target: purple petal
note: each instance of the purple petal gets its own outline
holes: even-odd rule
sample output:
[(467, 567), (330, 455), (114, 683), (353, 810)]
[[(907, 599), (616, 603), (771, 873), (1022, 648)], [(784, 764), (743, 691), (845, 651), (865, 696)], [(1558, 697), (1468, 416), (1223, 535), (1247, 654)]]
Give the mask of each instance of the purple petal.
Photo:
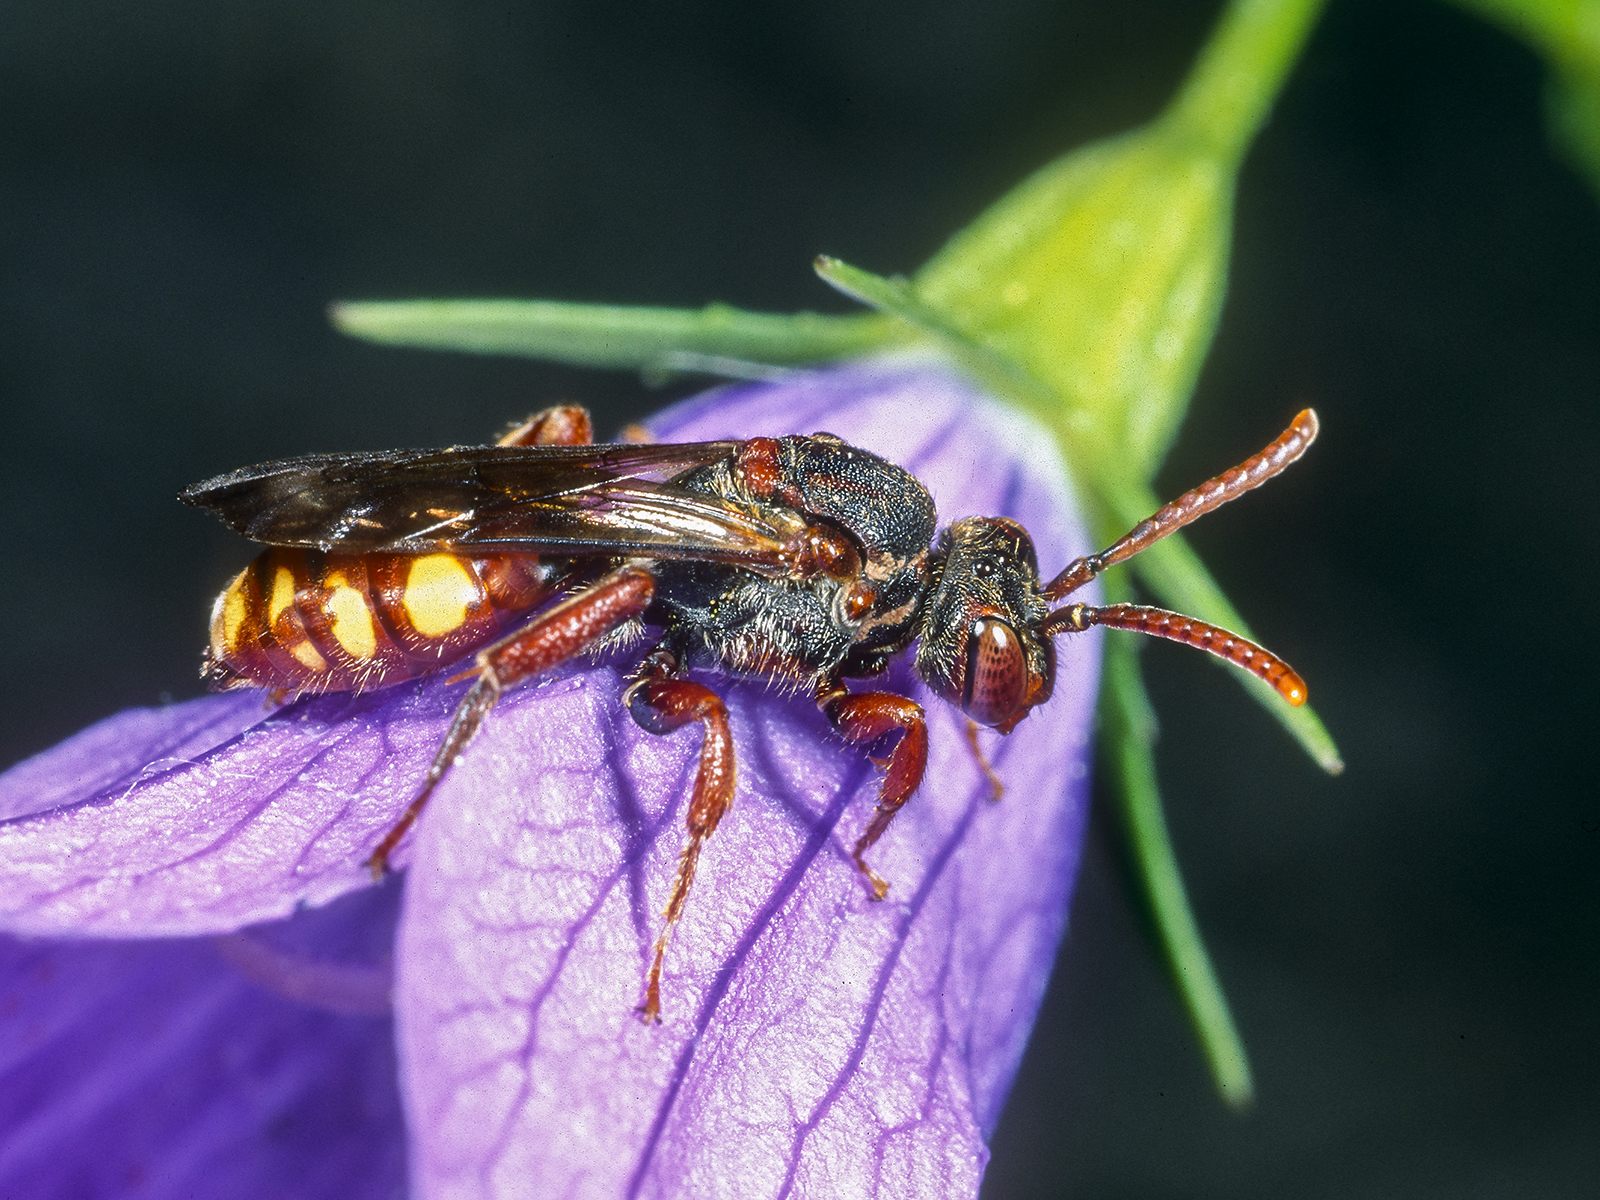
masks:
[[(690, 728), (665, 738), (644, 735), (617, 705), (618, 673), (596, 668), (523, 693), (457, 768), (420, 830), (398, 942), (397, 1011), (415, 1185), (424, 1196), (518, 1195), (535, 1179), (542, 1194), (573, 1196), (972, 1196), (976, 1191), (992, 1130), (1049, 973), (1081, 840), (1097, 646), (1075, 638), (1063, 643), (1056, 695), (1009, 739), (984, 738), (1009, 794), (996, 805), (966, 745), (961, 715), (929, 697), (904, 669), (888, 680), (927, 706), (933, 742), (928, 780), (877, 847), (874, 860), (895, 887), (887, 904), (873, 904), (847, 856), (875, 798), (876, 776), (861, 752), (838, 741), (812, 704), (749, 684), (719, 684), (731, 711), (740, 772), (736, 803), (708, 845), (664, 974), (665, 1024), (647, 1029), (632, 1016), (676, 859), (700, 735)], [(723, 391), (665, 414), (654, 427), (666, 441), (825, 429), (913, 468), (935, 491), (944, 521), (972, 513), (1013, 514), (1031, 526), (1047, 571), (1086, 550), (1049, 437), (988, 405), (935, 368), (881, 365), (802, 374), (793, 382)]]
[[(99, 1197), (292, 1196), (309, 1200), (377, 1200), (399, 1194), (404, 1186), (403, 1127), (395, 1080), (392, 1021), (385, 1016), (340, 1015), (289, 1002), (245, 981), (207, 940), (28, 943), (0, 936), (0, 1172), (0, 1196)], [(392, 924), (392, 896), (372, 890), (275, 931), (280, 956), (291, 933), (298, 935), (297, 956), (330, 949), (345, 955)]]
[(0, 820), (10, 820), (82, 802), (85, 798), (125, 792), (142, 778), (150, 777), (217, 746), (267, 715), (259, 694), (237, 693), (208, 697), (200, 701), (151, 709), (127, 709), (0, 774)]
[(367, 694), (307, 698), (269, 714), (262, 693), (213, 697), (165, 708), (121, 713), (0, 776), (0, 801), (23, 811), (54, 803), (49, 812), (0, 824), (0, 928), (30, 935), (165, 936), (219, 932), (278, 917), (371, 885), (362, 863), (410, 797), (430, 760), (460, 692), (436, 676), (420, 686)]

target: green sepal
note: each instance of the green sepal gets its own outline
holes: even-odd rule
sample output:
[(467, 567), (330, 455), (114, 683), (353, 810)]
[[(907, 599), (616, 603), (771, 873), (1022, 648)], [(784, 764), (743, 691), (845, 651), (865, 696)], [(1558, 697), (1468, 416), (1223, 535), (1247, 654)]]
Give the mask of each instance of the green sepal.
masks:
[(1220, 1096), (1233, 1109), (1249, 1108), (1255, 1094), (1247, 1055), (1191, 909), (1166, 824), (1158, 786), (1153, 752), (1157, 723), (1140, 677), (1137, 638), (1109, 639), (1100, 707), (1102, 753), (1115, 772), (1122, 822), (1153, 923), (1173, 979), (1200, 1042)]
[(812, 264), (818, 276), (842, 293), (902, 322), (912, 332), (936, 343), (941, 349), (996, 394), (1029, 405), (1053, 404), (1057, 398), (1048, 384), (1031, 376), (1027, 370), (1004, 354), (978, 343), (934, 308), (922, 302), (904, 280), (880, 277), (828, 255), (819, 255)]
[(964, 231), (915, 275), (915, 295), (956, 322), (977, 341), (1018, 364), (1050, 387), (1051, 403), (1028, 405), (1052, 425), (1068, 419), (1090, 427), (1121, 459), (1129, 476), (1149, 479), (1168, 450), (1212, 336), (1225, 290), (1232, 192), (1232, 172), (1213, 160), (1176, 155), (1159, 126), (1085, 148), (1042, 170)]
[[(876, 315), (830, 316), (804, 312), (791, 315), (752, 313), (718, 303), (695, 309), (567, 303), (535, 300), (411, 300), (388, 302), (351, 302), (332, 305), (329, 315), (337, 328), (351, 335), (386, 344), (490, 354), (516, 355), (581, 366), (652, 371), (701, 370), (738, 375), (741, 365), (807, 363), (863, 355), (893, 342), (894, 326)], [(729, 369), (716, 371), (719, 361)]]

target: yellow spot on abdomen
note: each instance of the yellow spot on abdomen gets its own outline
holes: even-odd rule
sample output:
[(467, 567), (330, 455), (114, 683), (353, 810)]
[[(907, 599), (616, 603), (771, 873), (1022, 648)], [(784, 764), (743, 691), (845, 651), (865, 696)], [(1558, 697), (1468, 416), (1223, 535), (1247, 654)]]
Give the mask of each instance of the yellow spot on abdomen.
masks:
[(302, 635), (290, 647), (290, 651), (294, 658), (309, 670), (316, 672), (327, 671), (328, 663), (307, 638)]
[(268, 606), (268, 623), (269, 627), (276, 622), (280, 614), (293, 602), (295, 594), (295, 585), (293, 572), (286, 566), (281, 565), (276, 568), (272, 591)]
[(466, 619), (468, 610), (479, 602), (482, 596), (478, 582), (455, 557), (447, 554), (433, 554), (414, 559), (410, 566), (401, 600), (406, 615), (418, 633), (429, 638), (442, 637), (459, 627)]
[(218, 598), (213, 610), (210, 633), (212, 656), (219, 661), (226, 661), (230, 653), (236, 647), (248, 614), (248, 604), (243, 588), (245, 573), (241, 572)]
[(332, 634), (342, 648), (354, 658), (369, 659), (375, 655), (377, 648), (376, 633), (371, 613), (365, 597), (350, 585), (342, 574), (334, 573), (325, 580), (329, 594), (323, 606), (328, 616)]

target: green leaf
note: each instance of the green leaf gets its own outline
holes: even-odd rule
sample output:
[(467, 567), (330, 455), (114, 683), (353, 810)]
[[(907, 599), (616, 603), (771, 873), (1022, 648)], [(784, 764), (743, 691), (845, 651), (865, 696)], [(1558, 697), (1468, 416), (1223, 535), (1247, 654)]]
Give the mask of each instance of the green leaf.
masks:
[(517, 355), (583, 366), (650, 370), (715, 368), (719, 359), (736, 375), (739, 365), (804, 363), (860, 355), (886, 345), (893, 336), (892, 324), (872, 315), (830, 316), (808, 313), (788, 315), (753, 313), (714, 303), (698, 310), (526, 300), (412, 300), (408, 301), (340, 303), (330, 309), (331, 320), (342, 332), (380, 343), (491, 354)]
[(1552, 79), (1548, 100), (1548, 117), (1555, 135), (1574, 167), (1584, 174), (1593, 188), (1600, 194), (1600, 69), (1592, 72), (1567, 72), (1558, 74)]

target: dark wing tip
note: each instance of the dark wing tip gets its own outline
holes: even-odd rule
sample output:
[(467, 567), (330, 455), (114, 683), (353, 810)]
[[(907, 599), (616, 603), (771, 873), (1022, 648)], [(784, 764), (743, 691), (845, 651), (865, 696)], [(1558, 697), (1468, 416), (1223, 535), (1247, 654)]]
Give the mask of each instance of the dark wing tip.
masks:
[(236, 470), (204, 480), (188, 486), (178, 493), (177, 499), (190, 506), (202, 508), (214, 507), (216, 502), (226, 493), (237, 486), (245, 472)]

